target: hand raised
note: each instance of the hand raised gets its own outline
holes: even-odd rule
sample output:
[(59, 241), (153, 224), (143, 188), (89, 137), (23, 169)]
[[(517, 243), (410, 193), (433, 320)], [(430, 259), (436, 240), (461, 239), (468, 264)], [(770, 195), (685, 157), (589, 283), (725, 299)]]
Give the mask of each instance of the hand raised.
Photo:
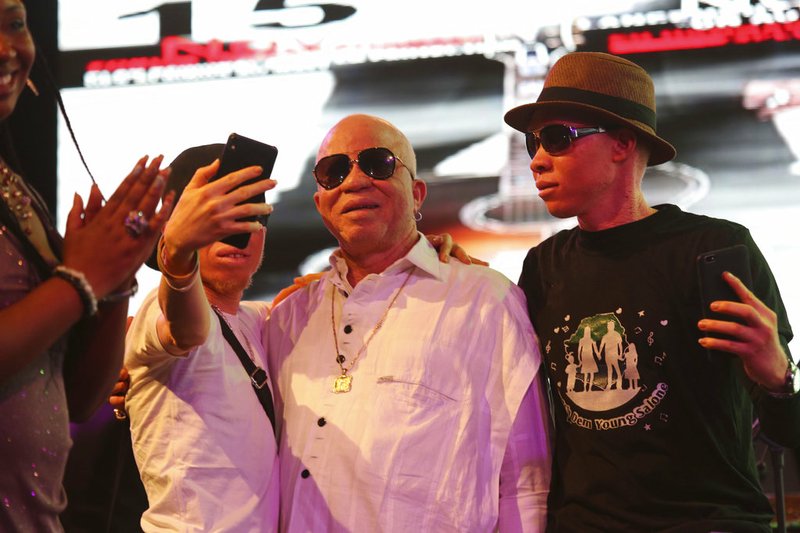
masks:
[[(98, 189), (94, 186), (85, 208), (81, 197), (76, 194), (67, 220), (64, 244), (63, 265), (83, 273), (99, 300), (132, 276), (149, 255), (172, 209), (172, 193), (165, 198), (160, 209), (156, 210), (165, 184), (165, 177), (160, 170), (161, 156), (153, 159), (148, 166), (146, 156), (138, 161), (104, 206)], [(126, 226), (126, 222), (134, 214), (143, 222), (136, 233)]]
[(277, 182), (269, 179), (263, 180), (237, 188), (241, 184), (262, 174), (259, 166), (249, 167), (231, 173), (217, 180), (209, 182), (217, 171), (219, 164), (218, 160), (210, 165), (199, 168), (186, 186), (164, 231), (165, 248), (170, 257), (184, 259), (199, 249), (232, 234), (241, 233), (252, 233), (261, 229), (261, 223), (254, 221), (240, 221), (239, 219), (254, 216), (267, 215), (272, 212), (272, 206), (265, 203), (241, 203), (249, 198), (273, 188)]

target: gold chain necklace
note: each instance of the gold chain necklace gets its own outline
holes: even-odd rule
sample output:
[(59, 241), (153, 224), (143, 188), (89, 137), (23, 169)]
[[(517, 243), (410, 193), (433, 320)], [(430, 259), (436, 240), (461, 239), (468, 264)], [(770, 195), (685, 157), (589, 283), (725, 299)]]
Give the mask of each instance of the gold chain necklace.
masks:
[(28, 235), (32, 235), (31, 220), (33, 214), (31, 197), (27, 194), (17, 175), (8, 167), (4, 164), (0, 163), (0, 194), (10, 209), (18, 220), (24, 232)]
[(350, 391), (352, 387), (352, 376), (347, 373), (352, 370), (360, 356), (363, 354), (367, 346), (377, 332), (382, 326), (390, 310), (401, 292), (406, 285), (416, 267), (411, 267), (405, 279), (391, 300), (383, 314), (377, 323), (370, 332), (368, 336), (352, 361), (348, 369), (344, 367), (345, 357), (340, 352), (339, 348), (335, 322), (334, 306), (336, 293), (336, 287), (332, 284), (331, 305), (331, 321), (336, 353), (336, 361), (340, 369), (340, 375), (335, 378), (333, 386), (333, 392), (338, 393), (345, 393)]

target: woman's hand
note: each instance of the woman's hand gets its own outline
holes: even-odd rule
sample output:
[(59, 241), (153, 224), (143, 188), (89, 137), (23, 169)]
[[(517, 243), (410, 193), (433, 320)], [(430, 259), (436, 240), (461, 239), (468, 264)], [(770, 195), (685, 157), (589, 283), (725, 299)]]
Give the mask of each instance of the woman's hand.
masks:
[(64, 266), (83, 273), (99, 300), (131, 278), (149, 255), (171, 212), (174, 194), (170, 193), (164, 198), (161, 209), (156, 210), (165, 185), (166, 175), (160, 170), (161, 156), (155, 158), (147, 165), (147, 155), (138, 161), (134, 168), (116, 190), (104, 206), (99, 189), (93, 187), (85, 207), (82, 199), (77, 193), (67, 220), (64, 245)]

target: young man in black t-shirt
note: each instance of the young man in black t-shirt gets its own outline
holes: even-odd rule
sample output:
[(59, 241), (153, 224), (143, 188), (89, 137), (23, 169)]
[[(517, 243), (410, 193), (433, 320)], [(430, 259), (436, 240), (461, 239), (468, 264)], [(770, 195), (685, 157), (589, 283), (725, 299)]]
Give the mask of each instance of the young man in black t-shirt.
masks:
[[(655, 94), (651, 77), (635, 63), (608, 54), (579, 52), (565, 55), (552, 67), (537, 102), (514, 108), (505, 115), (506, 123), (525, 133), (536, 186), (551, 215), (578, 218), (578, 228), (558, 233), (529, 252), (519, 283), (528, 297), (529, 312), (540, 339), (552, 392), (556, 430), (549, 526), (554, 531), (768, 531), (772, 510), (760, 488), (754, 462), (751, 429), (755, 411), (767, 436), (792, 448), (800, 442), (800, 403), (795, 384), (797, 373), (787, 346), (792, 334), (772, 273), (746, 228), (732, 222), (686, 213), (673, 205), (649, 206), (640, 187), (646, 167), (674, 159), (675, 149), (656, 134)], [(723, 319), (704, 319), (695, 261), (701, 253), (742, 244), (749, 252), (750, 289), (729, 273), (723, 276), (739, 300), (711, 304)]]

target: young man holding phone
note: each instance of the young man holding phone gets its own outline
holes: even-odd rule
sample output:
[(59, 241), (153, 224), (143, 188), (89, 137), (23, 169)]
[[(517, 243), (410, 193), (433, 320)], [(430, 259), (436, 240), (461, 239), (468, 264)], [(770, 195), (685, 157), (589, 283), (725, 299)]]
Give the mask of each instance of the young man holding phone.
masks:
[[(753, 454), (751, 426), (756, 413), (767, 436), (791, 448), (800, 443), (800, 398), (787, 342), (793, 337), (773, 275), (746, 228), (732, 222), (686, 213), (674, 205), (649, 206), (640, 187), (646, 167), (672, 160), (676, 150), (656, 133), (655, 95), (652, 79), (641, 67), (625, 59), (602, 53), (578, 52), (565, 55), (552, 67), (537, 102), (520, 106), (506, 113), (506, 123), (525, 133), (535, 185), (549, 212), (558, 217), (577, 217), (578, 228), (560, 232), (529, 251), (519, 283), (527, 295), (529, 313), (540, 338), (553, 397), (556, 432), (549, 524), (553, 531), (703, 531), (768, 532), (772, 510), (759, 485)], [(723, 275), (738, 299), (710, 304), (724, 319), (705, 319), (696, 261), (701, 254), (741, 244), (749, 251), (750, 288), (728, 273)], [(580, 346), (588, 358), (593, 380), (583, 380), (586, 370), (568, 366)], [(568, 387), (568, 370), (580, 377)]]
[[(260, 335), (269, 309), (266, 303), (242, 301), (243, 294), (261, 263), (266, 232), (261, 222), (273, 209), (263, 201), (263, 193), (276, 185), (273, 180), (259, 180), (237, 187), (260, 176), (262, 168), (250, 166), (216, 178), (223, 144), (189, 147), (172, 162), (167, 188), (181, 194), (159, 244), (156, 258), (162, 274), (160, 287), (146, 298), (130, 326), (126, 342), (125, 364), (131, 376), (126, 406), (130, 416), (134, 452), (150, 506), (140, 519), (143, 531), (273, 531), (277, 530), (279, 476), (274, 432), (268, 409), (261, 401), (271, 402), (271, 385), (265, 373), (250, 378), (235, 350), (242, 350), (255, 367), (267, 368)], [(245, 235), (243, 249), (220, 241), (230, 235)], [(262, 202), (251, 203), (245, 200), (261, 194)]]

